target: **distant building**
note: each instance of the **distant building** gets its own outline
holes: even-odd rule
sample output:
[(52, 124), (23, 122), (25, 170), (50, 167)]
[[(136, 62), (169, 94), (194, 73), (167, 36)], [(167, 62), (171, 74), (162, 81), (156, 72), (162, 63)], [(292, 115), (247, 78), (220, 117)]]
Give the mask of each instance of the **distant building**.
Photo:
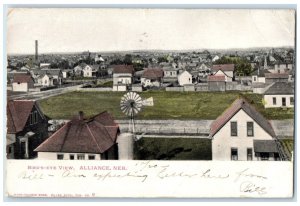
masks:
[(271, 108), (286, 107), (290, 108), (294, 107), (294, 87), (292, 83), (282, 82), (275, 82), (270, 88), (265, 91), (264, 96), (264, 107), (267, 108)]
[(13, 76), (12, 89), (13, 91), (18, 92), (28, 92), (30, 88), (34, 88), (34, 81), (31, 75), (30, 74), (22, 73), (15, 73)]
[(266, 83), (281, 82), (288, 82), (289, 80), (289, 74), (287, 73), (265, 73), (265, 81)]
[(40, 70), (34, 70), (33, 72), (35, 76), (37, 84), (43, 86), (57, 86), (62, 84), (63, 82), (63, 77), (62, 70), (60, 69), (44, 69)]
[(141, 82), (142, 86), (147, 87), (160, 87), (161, 84), (163, 79), (164, 71), (160, 68), (148, 68), (143, 71), (143, 73), (141, 77)]
[(178, 76), (179, 72), (178, 68), (168, 67), (163, 67), (164, 75), (164, 77), (163, 82), (166, 83), (173, 83), (178, 81)]
[(106, 112), (103, 112), (89, 119), (85, 119), (82, 112), (79, 112), (79, 116), (74, 118), (59, 129), (45, 141), (34, 150), (38, 153), (38, 159), (57, 160), (114, 160), (118, 159), (118, 147), (116, 142), (119, 134), (119, 127), (110, 114)]
[(38, 105), (35, 101), (27, 100), (15, 100), (7, 102), (7, 132), (6, 141), (7, 159), (25, 159), (32, 158), (36, 156), (34, 149), (43, 141), (48, 137), (47, 129), (48, 127), (48, 123), (46, 118), (43, 114)]
[(183, 86), (192, 84), (192, 75), (187, 71), (186, 71), (182, 72), (182, 73), (178, 75), (178, 82), (180, 86)]
[(240, 160), (244, 161), (261, 160), (280, 160), (278, 147), (277, 146), (275, 133), (270, 123), (257, 111), (243, 99), (236, 99), (229, 108), (211, 124), (210, 132), (210, 136), (212, 139), (212, 160), (222, 160), (226, 161), (231, 160)]
[(133, 79), (134, 69), (132, 65), (115, 65), (113, 68), (113, 91), (127, 91), (128, 86), (129, 86), (133, 83)]
[(99, 68), (99, 65), (87, 65), (83, 68), (82, 73), (83, 71), (83, 77), (97, 77), (98, 72)]
[(234, 64), (216, 64), (218, 65), (213, 65), (212, 68), (213, 75), (218, 76), (225, 76), (225, 81), (227, 82), (231, 82), (233, 80), (234, 76)]

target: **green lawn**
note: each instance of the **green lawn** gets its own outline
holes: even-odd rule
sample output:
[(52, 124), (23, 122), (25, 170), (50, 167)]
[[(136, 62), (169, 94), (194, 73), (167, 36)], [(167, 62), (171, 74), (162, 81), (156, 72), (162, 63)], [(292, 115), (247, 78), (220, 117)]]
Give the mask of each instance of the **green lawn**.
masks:
[[(244, 96), (251, 103), (268, 119), (286, 119), (293, 118), (293, 109), (284, 110), (280, 109), (264, 109), (261, 102), (262, 96), (255, 94), (241, 94), (237, 92), (176, 92), (154, 91), (148, 91), (140, 94), (142, 98), (154, 97), (154, 107), (144, 107), (141, 112), (137, 115), (136, 119), (216, 119), (234, 100), (240, 96)], [(119, 106), (121, 97), (126, 93), (124, 92), (73, 92), (64, 94), (46, 99), (40, 101), (41, 108), (46, 115), (54, 119), (70, 119), (80, 111), (84, 111), (87, 116), (91, 116), (106, 110), (111, 113), (117, 119), (122, 119), (127, 118), (121, 111)]]
[(211, 141), (210, 139), (184, 138), (143, 138), (136, 142), (135, 141), (134, 158), (136, 160), (212, 160)]

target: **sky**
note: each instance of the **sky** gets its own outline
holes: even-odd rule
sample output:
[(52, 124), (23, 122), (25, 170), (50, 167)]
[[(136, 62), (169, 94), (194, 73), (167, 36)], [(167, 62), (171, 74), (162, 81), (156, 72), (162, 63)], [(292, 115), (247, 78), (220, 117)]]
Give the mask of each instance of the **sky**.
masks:
[(92, 52), (135, 50), (184, 50), (207, 49), (220, 49), (241, 48), (294, 46), (295, 40), (295, 15), (294, 10), (261, 10), (237, 9), (233, 10), (211, 9), (86, 9), (46, 8), (34, 9), (15, 8), (9, 10), (7, 16), (7, 54), (34, 54), (34, 41), (39, 40), (39, 53), (64, 52), (80, 52), (88, 50)]

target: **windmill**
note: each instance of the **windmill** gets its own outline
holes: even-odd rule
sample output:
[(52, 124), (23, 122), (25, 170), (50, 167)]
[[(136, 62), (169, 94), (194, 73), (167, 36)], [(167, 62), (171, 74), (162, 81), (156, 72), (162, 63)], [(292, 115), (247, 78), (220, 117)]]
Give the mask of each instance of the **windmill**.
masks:
[(143, 106), (153, 106), (153, 99), (152, 97), (143, 100), (140, 96), (140, 95), (135, 92), (128, 92), (121, 98), (120, 105), (121, 111), (126, 115), (130, 117), (129, 129), (130, 127), (134, 136), (135, 134), (135, 130), (134, 119), (136, 115), (140, 112)]

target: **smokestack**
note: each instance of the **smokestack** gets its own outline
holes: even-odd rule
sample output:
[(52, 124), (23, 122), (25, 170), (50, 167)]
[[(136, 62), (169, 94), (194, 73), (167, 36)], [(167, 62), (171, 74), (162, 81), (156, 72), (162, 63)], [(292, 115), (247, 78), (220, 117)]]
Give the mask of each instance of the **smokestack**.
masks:
[(38, 40), (35, 40), (35, 60), (37, 63), (38, 59)]
[(78, 119), (81, 120), (83, 120), (84, 116), (84, 112), (83, 111), (79, 111), (78, 115)]

